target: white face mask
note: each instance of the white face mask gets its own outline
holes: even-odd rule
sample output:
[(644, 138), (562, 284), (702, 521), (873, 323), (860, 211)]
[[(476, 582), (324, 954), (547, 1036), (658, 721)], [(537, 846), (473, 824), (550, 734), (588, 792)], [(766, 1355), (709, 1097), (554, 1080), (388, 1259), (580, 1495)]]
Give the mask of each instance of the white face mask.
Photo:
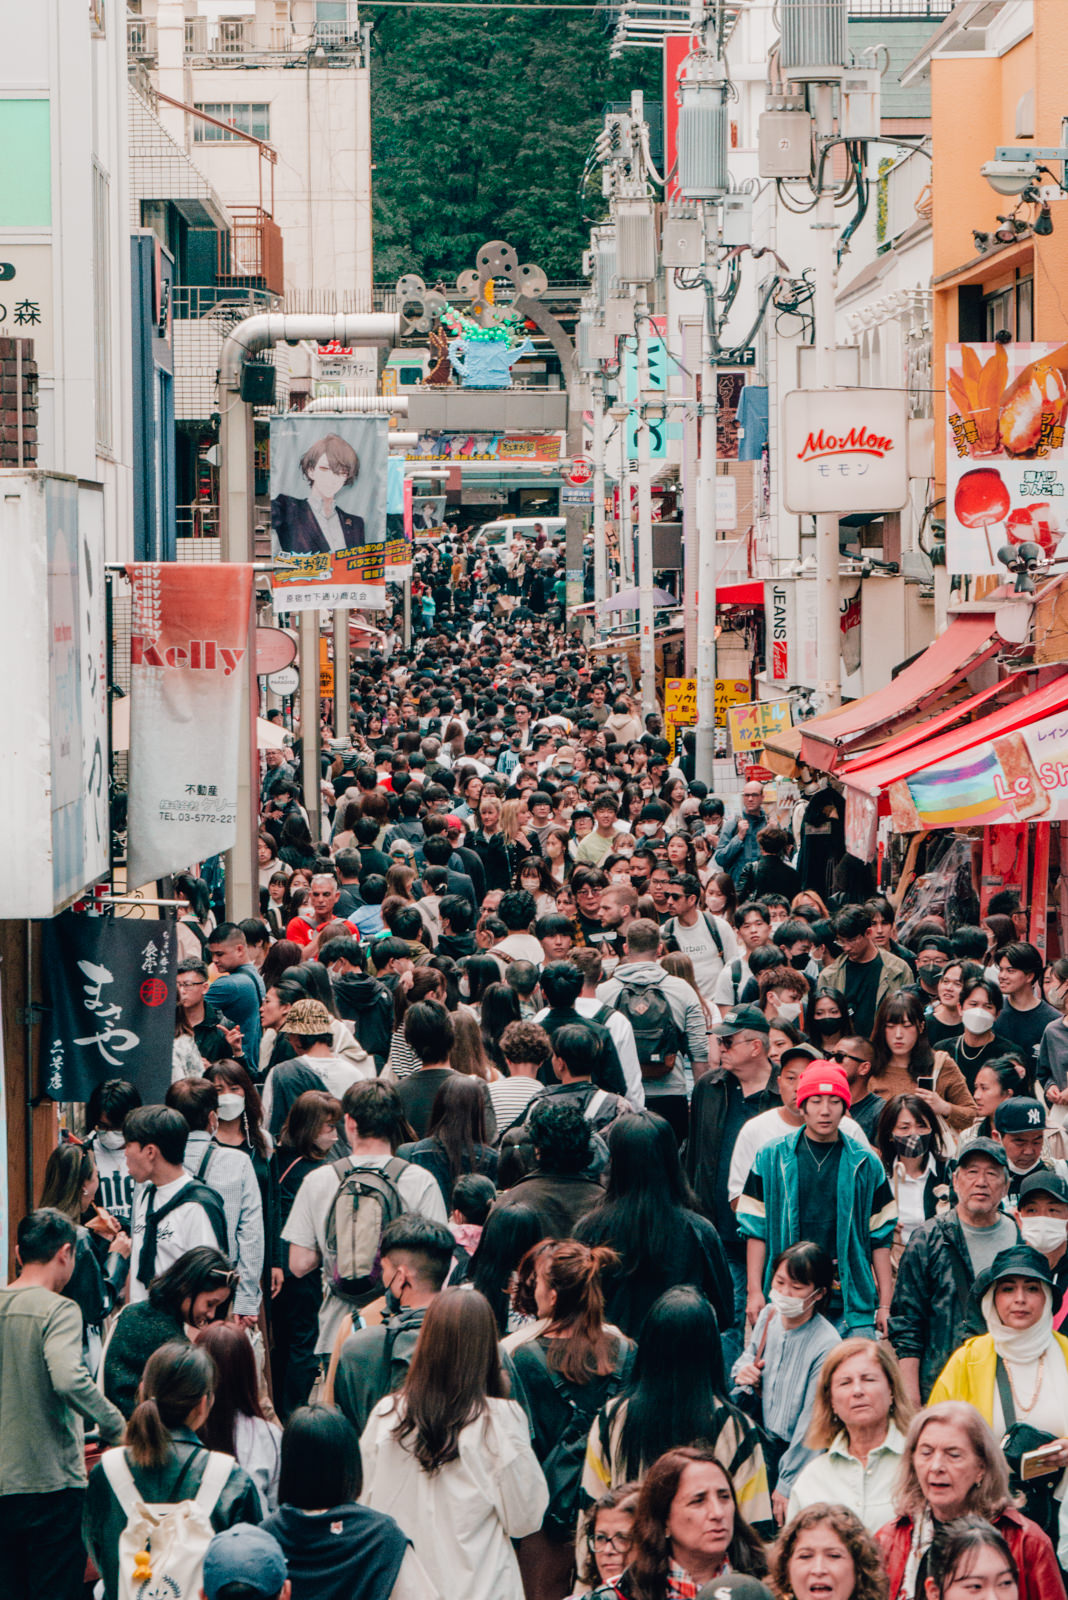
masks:
[(656, 822), (649, 821), (638, 823), (638, 831), (644, 836), (653, 836), (657, 831), (658, 825)]
[(809, 1297), (787, 1296), (773, 1289), (768, 1294), (769, 1302), (775, 1311), (782, 1317), (791, 1318), (802, 1316), (807, 1310)]
[(983, 1035), (992, 1028), (994, 1020), (994, 1014), (981, 1007), (964, 1007), (961, 1013), (963, 1023), (965, 1028), (974, 1035)]
[(798, 1022), (801, 1015), (802, 1007), (800, 1002), (789, 1002), (780, 1004), (777, 1014), (779, 1019), (793, 1024)]
[(244, 1109), (244, 1096), (236, 1093), (221, 1093), (218, 1098), (218, 1114), (221, 1121), (227, 1122), (236, 1120), (242, 1116)]
[(1068, 1219), (1043, 1216), (1020, 1217), (1020, 1229), (1023, 1241), (1043, 1254), (1050, 1254), (1065, 1244), (1068, 1239)]
[(119, 1130), (107, 1130), (98, 1132), (98, 1142), (102, 1148), (111, 1151), (118, 1151), (124, 1148), (125, 1144), (124, 1134)]

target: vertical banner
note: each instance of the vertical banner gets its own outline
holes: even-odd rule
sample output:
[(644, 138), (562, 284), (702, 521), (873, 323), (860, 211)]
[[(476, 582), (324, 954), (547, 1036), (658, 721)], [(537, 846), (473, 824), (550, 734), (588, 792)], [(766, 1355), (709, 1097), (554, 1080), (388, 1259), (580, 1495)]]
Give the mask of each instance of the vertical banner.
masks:
[(385, 607), (385, 567), (387, 559), (388, 423), (387, 416), (315, 415), (272, 416), (270, 427), (270, 478), (272, 545), (276, 566), (272, 583), (275, 611)]
[(43, 924), (43, 960), (49, 1011), (48, 1035), (44, 1053), (45, 1092), (54, 1100), (85, 1101), (96, 1084), (120, 1076), (134, 1083), (146, 1103), (162, 1102), (170, 1082), (176, 996), (177, 938), (173, 927), (157, 921), (101, 917), (67, 912)]
[(1034, 854), (1030, 905), (1029, 940), (1046, 960), (1047, 950), (1049, 869), (1052, 825), (1048, 823), (1037, 823), (1034, 827)]
[(132, 887), (148, 883), (229, 848), (236, 838), (241, 685), (251, 666), (247, 661), (253, 570), (249, 564), (131, 564), (126, 568), (132, 582), (130, 779), (127, 880)]
[(1037, 343), (981, 343), (946, 345), (947, 419), (946, 452), (946, 555), (949, 574), (1006, 576), (996, 553), (1004, 544), (1037, 543), (1047, 558), (1056, 554), (1068, 529), (1068, 507), (1065, 500), (1068, 457), (1065, 446), (1065, 416), (1068, 409), (1068, 346)]
[[(405, 476), (405, 459), (391, 456), (388, 463), (387, 516), (387, 542), (385, 556), (385, 582), (401, 583), (412, 576), (413, 504), (411, 479)], [(440, 498), (443, 519), (445, 497)]]

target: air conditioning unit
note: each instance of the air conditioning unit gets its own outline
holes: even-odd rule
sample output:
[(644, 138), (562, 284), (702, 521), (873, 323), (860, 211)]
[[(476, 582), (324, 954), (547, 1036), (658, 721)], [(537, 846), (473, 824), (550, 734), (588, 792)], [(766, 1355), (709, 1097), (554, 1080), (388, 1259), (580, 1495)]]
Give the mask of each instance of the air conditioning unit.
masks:
[(787, 79), (798, 81), (834, 82), (840, 78), (849, 61), (847, 36), (848, 0), (779, 0), (781, 31), (780, 59), (782, 72)]

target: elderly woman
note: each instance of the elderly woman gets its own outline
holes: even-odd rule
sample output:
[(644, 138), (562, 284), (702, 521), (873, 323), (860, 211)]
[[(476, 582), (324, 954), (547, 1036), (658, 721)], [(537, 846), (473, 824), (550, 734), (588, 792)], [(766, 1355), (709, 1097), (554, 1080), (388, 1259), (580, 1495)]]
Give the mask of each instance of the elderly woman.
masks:
[(787, 1508), (787, 1520), (817, 1502), (834, 1502), (850, 1510), (873, 1534), (892, 1517), (894, 1489), (905, 1444), (904, 1432), (912, 1419), (912, 1407), (905, 1392), (897, 1360), (889, 1344), (857, 1338), (844, 1341), (831, 1351), (823, 1363), (806, 1440), (809, 1448), (822, 1451), (802, 1468), (794, 1483)]
[(898, 1516), (876, 1534), (890, 1582), (889, 1600), (924, 1600), (931, 1545), (942, 1526), (970, 1513), (983, 1517), (1002, 1534), (1020, 1573), (1019, 1600), (1065, 1600), (1064, 1588), (1051, 1541), (1037, 1525), (1019, 1513), (1010, 1499), (1006, 1464), (991, 1429), (972, 1405), (955, 1402), (945, 1402), (930, 1406), (915, 1417), (907, 1434), (896, 1501)]

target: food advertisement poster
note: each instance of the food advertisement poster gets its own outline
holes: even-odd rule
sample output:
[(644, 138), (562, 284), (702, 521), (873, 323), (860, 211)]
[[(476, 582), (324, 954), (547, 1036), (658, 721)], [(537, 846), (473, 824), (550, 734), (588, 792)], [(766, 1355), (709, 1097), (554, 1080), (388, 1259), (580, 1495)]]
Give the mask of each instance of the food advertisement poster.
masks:
[(1009, 576), (996, 556), (1000, 547), (1031, 542), (1039, 546), (1046, 558), (1054, 556), (1068, 531), (1068, 504), (1066, 500), (1065, 414), (1068, 407), (1068, 344), (947, 344), (946, 542), (949, 574)]
[(1048, 822), (1068, 818), (1068, 711), (1061, 711), (1026, 727), (980, 743), (944, 761), (933, 764), (893, 784), (890, 790), (891, 813), (896, 832), (906, 832), (964, 825), (1014, 824), (1035, 820)]

